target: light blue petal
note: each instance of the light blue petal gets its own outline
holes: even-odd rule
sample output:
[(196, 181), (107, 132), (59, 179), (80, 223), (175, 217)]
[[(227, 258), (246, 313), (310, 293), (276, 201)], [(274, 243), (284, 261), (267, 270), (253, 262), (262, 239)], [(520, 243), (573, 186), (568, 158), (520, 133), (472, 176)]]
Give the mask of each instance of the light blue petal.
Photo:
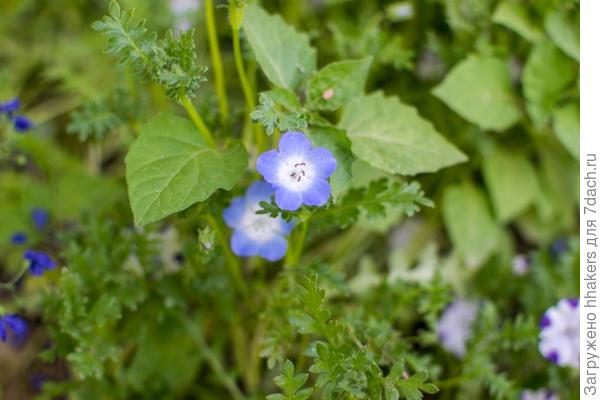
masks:
[(304, 157), (311, 151), (312, 147), (310, 140), (301, 132), (289, 132), (284, 134), (281, 138), (279, 142), (279, 150), (282, 158), (285, 159), (289, 157)]
[(269, 241), (261, 244), (258, 254), (262, 257), (272, 262), (282, 259), (287, 251), (288, 243), (286, 239), (280, 236), (276, 236), (276, 237)]
[(276, 203), (281, 209), (286, 210), (295, 211), (301, 206), (302, 202), (302, 195), (298, 192), (289, 190), (282, 187), (277, 187), (275, 197)]
[(249, 187), (246, 193), (246, 199), (248, 204), (252, 204), (262, 202), (260, 201), (265, 201), (269, 202), (271, 197), (275, 192), (272, 185), (264, 181), (256, 181)]
[(312, 150), (308, 153), (307, 158), (307, 163), (309, 163), (313, 170), (316, 176), (323, 178), (327, 178), (331, 176), (335, 170), (337, 165), (336, 160), (333, 155), (329, 150), (325, 148), (320, 147)]
[(280, 220), (280, 229), (283, 235), (288, 236), (291, 232), (294, 226), (294, 222), (292, 221), (288, 222), (282, 218), (281, 217), (277, 218)]
[(246, 257), (257, 255), (259, 250), (259, 244), (240, 230), (236, 230), (233, 234), (230, 242), (233, 253), (239, 256)]
[(256, 162), (256, 168), (258, 172), (262, 175), (267, 182), (275, 184), (278, 182), (278, 178), (279, 170), (284, 167), (280, 154), (275, 150), (271, 150), (264, 153), (259, 156)]
[(302, 202), (307, 205), (312, 206), (322, 206), (326, 204), (328, 200), (331, 195), (331, 189), (329, 184), (326, 180), (321, 178), (318, 178), (313, 181), (311, 186), (306, 188), (306, 189), (302, 194)]
[(237, 228), (239, 225), (246, 210), (246, 201), (244, 197), (237, 197), (232, 200), (231, 205), (227, 208), (223, 210), (223, 218), (228, 227)]

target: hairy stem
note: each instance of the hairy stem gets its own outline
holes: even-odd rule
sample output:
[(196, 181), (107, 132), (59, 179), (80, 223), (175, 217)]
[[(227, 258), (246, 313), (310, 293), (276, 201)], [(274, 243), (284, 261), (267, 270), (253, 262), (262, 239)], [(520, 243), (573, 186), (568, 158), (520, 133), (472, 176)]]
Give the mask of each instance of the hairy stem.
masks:
[(224, 73), (218, 39), (215, 20), (213, 0), (204, 0), (205, 8), (207, 31), (209, 41), (209, 45), (215, 83), (215, 88), (219, 102), (220, 115), (222, 124), (227, 126), (229, 119), (229, 110)]
[(201, 117), (196, 110), (188, 96), (183, 96), (180, 101), (195, 125), (205, 140), (211, 147), (216, 148), (216, 143), (210, 131), (206, 125)]

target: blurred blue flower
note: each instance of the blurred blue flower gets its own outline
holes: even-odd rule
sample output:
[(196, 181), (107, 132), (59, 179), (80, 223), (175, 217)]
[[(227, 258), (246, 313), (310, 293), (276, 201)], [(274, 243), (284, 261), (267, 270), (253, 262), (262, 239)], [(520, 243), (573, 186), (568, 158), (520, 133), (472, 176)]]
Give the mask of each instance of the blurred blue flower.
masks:
[(265, 182), (261, 181), (252, 184), (246, 192), (245, 196), (234, 198), (230, 206), (223, 211), (223, 217), (227, 225), (234, 230), (231, 240), (231, 248), (236, 255), (245, 257), (257, 255), (271, 261), (277, 261), (285, 255), (288, 245), (286, 237), (290, 234), (293, 224), (280, 217), (274, 218), (264, 214), (255, 214), (261, 208), (259, 204), (262, 200), (268, 202), (274, 193), (272, 186)]
[(13, 126), (16, 131), (22, 133), (27, 131), (33, 128), (34, 125), (32, 121), (26, 117), (19, 115), (15, 115), (17, 116), (12, 117)]
[(557, 394), (547, 389), (540, 389), (535, 391), (531, 390), (524, 390), (521, 394), (520, 399), (523, 400), (560, 400)]
[(330, 151), (324, 148), (313, 148), (308, 138), (302, 132), (288, 132), (282, 136), (279, 142), (279, 151), (271, 150), (264, 153), (257, 158), (257, 169), (267, 182), (272, 184), (275, 189), (275, 201), (280, 208), (286, 210), (296, 210), (303, 204), (311, 206), (320, 206), (325, 205), (331, 194), (331, 189), (327, 179), (332, 175), (336, 167), (336, 160)]
[(20, 102), (19, 98), (15, 98), (4, 102), (0, 103), (0, 113), (4, 113), (10, 115), (15, 112), (20, 108)]
[(0, 317), (0, 338), (3, 342), (7, 341), (9, 337), (9, 333), (12, 334), (11, 340), (16, 343), (20, 343), (24, 340), (27, 335), (28, 329), (28, 325), (25, 319), (16, 315), (12, 314), (8, 314)]
[(539, 349), (541, 354), (548, 360), (561, 366), (570, 366), (578, 369), (580, 353), (579, 344), (580, 329), (579, 324), (580, 320), (579, 315), (579, 299), (573, 298), (571, 299), (562, 299), (554, 306), (549, 308), (544, 314), (540, 323)]
[(458, 298), (446, 308), (437, 324), (437, 333), (443, 348), (452, 353), (459, 358), (463, 358), (467, 350), (466, 346), (472, 332), (472, 325), (477, 315), (478, 307), (478, 303)]
[(40, 208), (34, 208), (31, 213), (31, 216), (35, 227), (39, 230), (44, 230), (48, 223), (49, 219), (49, 215), (46, 209)]
[(30, 262), (29, 268), (32, 275), (38, 276), (43, 274), (45, 270), (47, 270), (55, 268), (57, 264), (48, 254), (42, 251), (36, 251), (29, 249), (24, 252), (24, 259)]
[(17, 245), (25, 244), (26, 243), (28, 238), (25, 232), (15, 232), (11, 237), (11, 243)]

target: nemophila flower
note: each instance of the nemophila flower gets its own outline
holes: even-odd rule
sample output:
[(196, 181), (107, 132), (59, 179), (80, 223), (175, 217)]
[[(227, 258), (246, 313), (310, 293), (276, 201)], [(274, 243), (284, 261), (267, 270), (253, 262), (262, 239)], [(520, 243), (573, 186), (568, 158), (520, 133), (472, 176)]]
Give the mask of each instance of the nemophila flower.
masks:
[(12, 314), (8, 314), (0, 317), (0, 340), (6, 342), (9, 338), (15, 343), (21, 343), (25, 338), (27, 334), (28, 330), (28, 325), (25, 319), (16, 315)]
[(26, 117), (19, 115), (15, 115), (17, 116), (12, 117), (13, 126), (16, 131), (22, 133), (27, 131), (33, 128), (34, 126), (33, 122), (29, 119)]
[(42, 251), (36, 251), (29, 249), (24, 252), (24, 259), (29, 262), (29, 269), (31, 274), (37, 276), (41, 275), (47, 270), (55, 268), (57, 264), (48, 254)]
[(42, 208), (34, 208), (31, 212), (31, 217), (35, 226), (37, 230), (41, 230), (40, 231), (45, 229), (48, 223), (49, 219), (49, 215), (47, 210)]
[(0, 113), (5, 113), (3, 114), (11, 115), (15, 112), (20, 108), (20, 102), (19, 98), (15, 98), (2, 103), (1, 101), (0, 106)]
[(328, 179), (333, 173), (336, 167), (336, 161), (330, 151), (324, 148), (313, 148), (308, 138), (302, 132), (288, 132), (282, 136), (279, 142), (279, 151), (271, 150), (264, 153), (257, 158), (257, 169), (267, 182), (272, 184), (275, 189), (275, 201), (280, 208), (286, 210), (297, 210), (302, 204), (312, 206), (322, 206), (327, 202), (331, 194), (331, 190)]
[(524, 390), (521, 394), (520, 399), (523, 400), (559, 400), (559, 396), (555, 393), (547, 389), (541, 389), (536, 391), (530, 390)]
[(527, 256), (520, 254), (516, 256), (515, 256), (512, 261), (512, 270), (514, 275), (524, 275), (529, 269), (529, 260)]
[(462, 299), (457, 299), (446, 308), (437, 324), (437, 332), (443, 348), (460, 358), (464, 356), (466, 352), (466, 344), (472, 333), (472, 325), (476, 317), (478, 308), (478, 303)]
[(273, 187), (267, 183), (262, 181), (253, 183), (248, 189), (245, 196), (234, 198), (230, 206), (223, 211), (223, 217), (227, 225), (234, 230), (231, 240), (231, 247), (234, 253), (240, 256), (259, 256), (271, 261), (279, 260), (285, 255), (288, 245), (286, 236), (290, 234), (294, 223), (286, 222), (282, 217), (273, 218), (268, 215), (255, 213), (262, 208), (258, 204), (262, 201), (269, 201), (274, 192)]
[(580, 355), (579, 342), (580, 331), (579, 304), (579, 299), (562, 299), (554, 306), (549, 308), (544, 314), (540, 323), (541, 332), (539, 336), (539, 350), (544, 357), (552, 362), (562, 366), (570, 366), (575, 368), (579, 368), (579, 359)]
[(11, 236), (11, 240), (10, 240), (12, 244), (17, 245), (25, 244), (27, 241), (27, 235), (23, 232), (16, 232)]
[(19, 115), (15, 115), (16, 111), (18, 111), (21, 105), (18, 97), (13, 99), (2, 103), (0, 103), (0, 114), (5, 114), (9, 118), (12, 123), (15, 130), (20, 133), (25, 132), (31, 129), (34, 125), (32, 121), (26, 117)]

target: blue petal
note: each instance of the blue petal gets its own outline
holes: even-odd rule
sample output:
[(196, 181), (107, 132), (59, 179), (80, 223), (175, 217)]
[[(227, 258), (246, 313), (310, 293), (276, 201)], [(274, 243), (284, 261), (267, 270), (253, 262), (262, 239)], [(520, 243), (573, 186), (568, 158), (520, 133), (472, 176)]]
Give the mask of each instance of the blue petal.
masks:
[(12, 118), (13, 125), (15, 130), (18, 132), (25, 132), (33, 128), (34, 125), (32, 121), (27, 118), (23, 116), (17, 115)]
[(269, 202), (271, 197), (275, 192), (272, 185), (266, 182), (262, 181), (257, 181), (252, 184), (247, 190), (246, 195), (246, 199), (249, 204), (253, 204), (265, 201)]
[(283, 235), (288, 236), (291, 232), (294, 226), (294, 222), (292, 221), (289, 222), (284, 219), (280, 217), (277, 218), (280, 220), (280, 229)]
[(229, 207), (223, 210), (223, 218), (228, 227), (234, 228), (238, 227), (246, 210), (246, 202), (245, 198), (240, 196), (233, 199)]
[(12, 331), (15, 342), (21, 342), (27, 335), (28, 329), (28, 325), (26, 320), (16, 315), (5, 315), (4, 318), (4, 322), (7, 327)]
[(42, 275), (44, 271), (48, 269), (52, 269), (56, 267), (56, 263), (47, 253), (40, 251), (34, 251), (29, 249), (24, 252), (24, 259), (29, 261), (31, 263), (29, 265), (30, 273), (37, 276)]
[(41, 230), (43, 230), (46, 226), (48, 222), (49, 218), (49, 216), (48, 211), (42, 208), (34, 208), (31, 213), (31, 216), (36, 229)]
[(20, 102), (19, 98), (15, 98), (4, 103), (0, 103), (0, 113), (5, 113), (9, 114), (14, 112), (18, 110), (20, 107)]
[(16, 245), (25, 244), (27, 241), (27, 235), (23, 232), (15, 232), (11, 237), (11, 243)]
[(0, 340), (4, 342), (6, 342), (7, 338), (7, 333), (4, 324), (4, 318), (6, 317), (0, 317)]
[(335, 170), (337, 165), (336, 160), (332, 154), (329, 150), (325, 148), (320, 147), (312, 150), (308, 153), (307, 157), (307, 161), (312, 167), (314, 172), (317, 176), (325, 179), (331, 176)]
[(259, 248), (259, 244), (250, 237), (240, 230), (235, 230), (231, 238), (231, 246), (232, 250), (235, 254), (239, 256), (246, 257), (257, 255)]
[(271, 150), (264, 153), (259, 156), (256, 162), (256, 168), (258, 172), (262, 175), (267, 182), (272, 183), (277, 183), (279, 170), (283, 167), (283, 162), (279, 153), (275, 150)]
[(311, 151), (312, 147), (310, 140), (306, 136), (306, 135), (300, 132), (289, 132), (284, 134), (281, 138), (279, 142), (279, 149), (281, 156), (285, 159), (289, 157), (303, 157)]
[(289, 190), (285, 188), (281, 187), (277, 187), (275, 197), (276, 203), (281, 209), (286, 210), (295, 211), (301, 206), (302, 202), (302, 195), (298, 192)]
[(317, 178), (313, 181), (311, 186), (306, 188), (306, 189), (302, 194), (302, 199), (304, 204), (311, 206), (322, 206), (326, 204), (328, 200), (331, 195), (331, 189), (329, 183), (325, 179)]
[(269, 261), (273, 262), (282, 259), (287, 251), (288, 243), (286, 239), (280, 236), (276, 236), (271, 240), (260, 245), (258, 254)]

